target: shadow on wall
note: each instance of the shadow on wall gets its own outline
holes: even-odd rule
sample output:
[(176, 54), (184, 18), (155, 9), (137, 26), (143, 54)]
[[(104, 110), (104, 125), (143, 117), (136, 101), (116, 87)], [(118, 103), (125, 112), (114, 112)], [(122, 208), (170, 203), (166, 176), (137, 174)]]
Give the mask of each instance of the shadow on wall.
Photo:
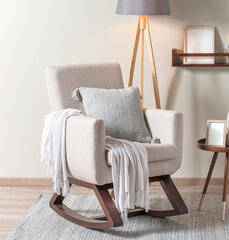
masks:
[(168, 95), (165, 107), (166, 108), (164, 109), (173, 110), (175, 105), (176, 97), (179, 91), (179, 87), (182, 80), (182, 69), (177, 68), (175, 71), (175, 73), (170, 83), (169, 89), (168, 91)]
[(216, 23), (216, 22), (220, 24), (223, 22), (223, 23), (228, 22), (228, 17), (229, 1), (227, 0), (219, 0), (221, 1), (215, 0), (191, 0), (193, 1), (187, 0), (172, 0), (170, 2), (172, 17), (174, 17), (174, 19), (181, 20), (187, 22), (193, 26), (195, 25), (199, 26), (200, 24), (203, 26), (211, 26), (211, 24)]
[[(175, 68), (173, 76), (168, 89), (167, 99), (165, 105), (165, 109), (177, 109), (179, 98), (186, 102), (187, 107), (184, 111), (189, 114), (185, 116), (184, 115), (186, 124), (186, 128), (188, 135), (184, 139), (188, 147), (185, 151), (185, 154), (191, 156), (194, 164), (190, 165), (197, 174), (201, 172), (201, 167), (199, 161), (200, 154), (196, 147), (196, 140), (205, 133), (207, 119), (225, 119), (228, 111), (229, 111), (229, 102), (227, 98), (229, 90), (229, 67), (221, 68), (216, 67), (210, 68), (202, 68)], [(174, 21), (183, 22), (184, 26), (215, 26), (215, 52), (226, 52), (228, 51), (226, 43), (226, 32), (229, 27), (228, 23), (229, 19), (227, 11), (229, 8), (229, 1), (225, 1), (207, 0), (194, 0), (190, 1), (186, 0), (182, 1), (175, 0), (171, 2), (171, 9), (172, 15), (171, 17)], [(225, 63), (228, 59), (224, 57), (218, 57), (215, 61)], [(184, 95), (183, 99), (178, 96)]]
[[(215, 27), (215, 52), (220, 52), (224, 53), (225, 51), (225, 54), (228, 50), (228, 48), (226, 48), (223, 42), (223, 40), (221, 36), (217, 27)], [(218, 63), (226, 63), (227, 61), (227, 57), (216, 57), (215, 62)]]
[[(224, 77), (229, 73), (227, 68), (191, 68), (187, 69), (177, 68), (170, 84), (166, 105), (166, 109), (177, 109), (177, 105), (181, 94), (185, 97), (184, 103), (187, 107), (184, 111), (184, 118), (185, 122), (184, 131), (184, 139), (186, 148), (185, 151), (185, 160), (187, 156), (191, 156), (192, 164), (188, 163), (190, 172), (195, 172), (198, 176), (201, 175), (202, 169), (206, 168), (204, 161), (199, 161), (202, 153), (196, 148), (196, 141), (200, 138), (205, 137), (206, 125), (206, 120), (211, 119), (226, 119), (227, 112), (229, 111), (229, 101), (227, 101), (227, 92), (229, 88), (229, 81)], [(217, 167), (216, 171), (220, 173), (222, 167)], [(207, 157), (206, 153), (203, 157)]]
[[(176, 97), (179, 91), (179, 86), (182, 80), (182, 72), (185, 70), (181, 68), (176, 68), (175, 71), (174, 75), (170, 83), (170, 86), (168, 91), (168, 95), (165, 108), (169, 110), (174, 109), (174, 108)], [(207, 74), (209, 78), (213, 78), (215, 79), (217, 78), (216, 74), (220, 72), (220, 73), (224, 72), (228, 72), (228, 68), (206, 68), (203, 67), (199, 68), (186, 68), (184, 69), (189, 69), (193, 74), (193, 79), (195, 79), (195, 75), (198, 75), (198, 72), (203, 73), (203, 72)], [(223, 52), (227, 51), (223, 43), (222, 37), (220, 36), (218, 28), (216, 26), (215, 31), (215, 52)], [(216, 59), (216, 62), (226, 63), (227, 59), (228, 58), (222, 57)], [(216, 96), (218, 95), (220, 98), (221, 94), (219, 96), (216, 91)], [(216, 89), (218, 86), (218, 84), (216, 84)], [(212, 83), (215, 85), (215, 82)]]

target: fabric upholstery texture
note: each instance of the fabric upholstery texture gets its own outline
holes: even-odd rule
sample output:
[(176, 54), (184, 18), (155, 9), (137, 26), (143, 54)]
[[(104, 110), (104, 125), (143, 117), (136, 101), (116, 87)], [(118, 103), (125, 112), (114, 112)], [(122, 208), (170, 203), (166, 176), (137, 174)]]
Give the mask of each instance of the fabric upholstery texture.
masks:
[(124, 87), (123, 82), (120, 66), (118, 63), (95, 63), (91, 64), (83, 64), (60, 66), (49, 66), (45, 69), (46, 81), (48, 90), (49, 100), (51, 111), (55, 111), (66, 108), (75, 108), (84, 111), (82, 102), (77, 103), (72, 97), (72, 93), (75, 88), (84, 87), (91, 87), (109, 89), (119, 89)]
[(152, 138), (148, 129), (147, 128), (141, 106), (140, 98), (141, 98), (138, 87), (131, 87), (124, 89), (110, 89), (88, 88), (82, 87), (77, 89), (73, 92), (77, 95), (78, 100), (76, 102), (80, 101), (79, 96), (77, 93), (79, 91), (84, 107), (87, 116), (102, 119), (104, 120), (106, 131), (106, 135), (119, 139), (124, 139), (132, 141), (147, 143), (151, 142)]
[(160, 138), (162, 144), (164, 143), (173, 144), (177, 147), (178, 153), (177, 151), (177, 155), (174, 159), (173, 157), (173, 162), (177, 170), (180, 168), (182, 160), (183, 152), (183, 114), (175, 111), (156, 109), (146, 109), (144, 113), (145, 113), (145, 117), (147, 125), (151, 133)]
[[(70, 175), (78, 179), (95, 184), (103, 185), (112, 182), (111, 171), (111, 167), (107, 163), (105, 148), (105, 130), (104, 123), (102, 119), (91, 118), (86, 116), (81, 117), (75, 116), (76, 117), (71, 117), (67, 120), (66, 131), (66, 145), (67, 163), (69, 167), (69, 171)], [(152, 144), (152, 149), (146, 146), (148, 155), (149, 167), (149, 176), (151, 177), (163, 175), (170, 175), (176, 172), (180, 168), (182, 155), (182, 139), (183, 119), (181, 114), (174, 111), (150, 109), (145, 109), (145, 115), (146, 121), (150, 130), (154, 130), (156, 132), (156, 136), (160, 137), (162, 142), (161, 144)], [(156, 156), (160, 156), (168, 159), (157, 159)]]
[[(178, 153), (178, 151), (177, 147), (173, 144), (158, 144), (144, 143), (142, 144), (146, 147), (148, 158), (148, 162), (162, 161), (165, 160), (171, 159), (176, 157)], [(112, 167), (110, 155), (109, 153), (106, 153), (106, 160), (108, 165)]]
[[(105, 130), (104, 121), (100, 119), (83, 116), (76, 116), (68, 118), (66, 125), (66, 152), (69, 175), (77, 179), (94, 184), (102, 185), (112, 182), (111, 171), (111, 167), (107, 165), (105, 149)], [(52, 111), (70, 107), (77, 108), (84, 110), (81, 101), (77, 104), (72, 97), (73, 90), (78, 87), (93, 87), (109, 89), (118, 89), (123, 88), (122, 76), (120, 67), (118, 63), (99, 63), (95, 64), (88, 64), (46, 67), (46, 75), (50, 105)], [(144, 112), (146, 123), (151, 134), (161, 139), (162, 144), (171, 144), (176, 146), (177, 150), (176, 156), (171, 156), (166, 160), (155, 160), (151, 161), (149, 156), (149, 177), (164, 175), (170, 175), (174, 173), (180, 168), (182, 157), (183, 129), (183, 118), (181, 113), (166, 110), (146, 109)]]

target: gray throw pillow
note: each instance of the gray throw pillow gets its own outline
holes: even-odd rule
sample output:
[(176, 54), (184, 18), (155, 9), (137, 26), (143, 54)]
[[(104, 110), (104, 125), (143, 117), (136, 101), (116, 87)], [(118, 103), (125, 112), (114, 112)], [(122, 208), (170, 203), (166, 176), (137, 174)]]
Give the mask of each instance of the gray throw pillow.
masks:
[(73, 91), (73, 97), (74, 99), (82, 101), (84, 106), (85, 110), (87, 116), (102, 119), (104, 120), (106, 131), (106, 135), (119, 139), (123, 139), (145, 143), (151, 142), (151, 135), (146, 125), (143, 112), (141, 105), (140, 98), (141, 98), (138, 87), (130, 87), (126, 89), (107, 89), (91, 88), (81, 87)]

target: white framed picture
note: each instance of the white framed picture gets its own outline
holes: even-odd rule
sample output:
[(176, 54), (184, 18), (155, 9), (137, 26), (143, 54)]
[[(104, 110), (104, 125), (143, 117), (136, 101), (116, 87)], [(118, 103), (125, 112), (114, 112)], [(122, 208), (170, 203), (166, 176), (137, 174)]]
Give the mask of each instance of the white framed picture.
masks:
[[(215, 49), (215, 28), (213, 27), (186, 27), (184, 31), (184, 53), (214, 53)], [(214, 64), (214, 57), (184, 57), (183, 60), (183, 64)]]
[(226, 121), (224, 120), (207, 120), (207, 129), (206, 144), (212, 146), (214, 146), (225, 147), (226, 141)]

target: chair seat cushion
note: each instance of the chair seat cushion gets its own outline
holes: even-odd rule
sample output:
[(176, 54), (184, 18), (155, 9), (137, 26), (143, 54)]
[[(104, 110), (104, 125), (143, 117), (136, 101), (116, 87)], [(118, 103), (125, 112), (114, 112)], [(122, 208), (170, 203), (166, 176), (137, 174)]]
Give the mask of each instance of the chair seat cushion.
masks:
[[(152, 162), (168, 160), (172, 159), (176, 157), (177, 157), (178, 152), (178, 148), (173, 144), (159, 144), (147, 143), (143, 143), (143, 144), (146, 148), (148, 156), (148, 162)], [(106, 154), (106, 159), (108, 166), (112, 166), (111, 161), (110, 153), (108, 151)]]

